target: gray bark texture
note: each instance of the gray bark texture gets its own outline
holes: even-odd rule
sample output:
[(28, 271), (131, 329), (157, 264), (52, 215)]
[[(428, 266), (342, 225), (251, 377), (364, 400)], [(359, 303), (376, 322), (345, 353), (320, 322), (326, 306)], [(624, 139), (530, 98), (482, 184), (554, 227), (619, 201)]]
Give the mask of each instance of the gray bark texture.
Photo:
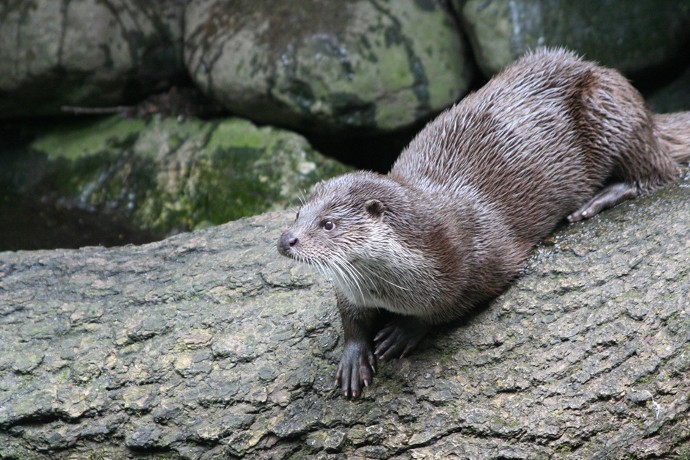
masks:
[(623, 205), (585, 223), (563, 227), (533, 252), (522, 277), (505, 293), (467, 321), (438, 330), (411, 357), (383, 365), (362, 401), (347, 401), (334, 388), (333, 379), (342, 346), (341, 331), (331, 287), (308, 268), (279, 257), (274, 244), (292, 216), (285, 213), (266, 214), (140, 246), (0, 253), (0, 458), (364, 458), (544, 459), (549, 458), (690, 458), (690, 278), (690, 190), (687, 179), (649, 196)]

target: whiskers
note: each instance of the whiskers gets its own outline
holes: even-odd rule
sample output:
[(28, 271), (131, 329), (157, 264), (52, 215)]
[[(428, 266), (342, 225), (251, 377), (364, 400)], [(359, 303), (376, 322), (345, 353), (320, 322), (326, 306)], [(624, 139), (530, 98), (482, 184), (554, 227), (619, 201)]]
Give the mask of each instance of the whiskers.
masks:
[(330, 262), (329, 266), (335, 282), (339, 285), (342, 291), (347, 294), (349, 293), (350, 300), (354, 300), (354, 303), (362, 305), (366, 303), (366, 298), (363, 291), (371, 284), (368, 278), (363, 275), (361, 271), (346, 259), (342, 257), (335, 257)]
[[(301, 207), (305, 205), (307, 201), (307, 199), (305, 191), (302, 188), (298, 193), (297, 197), (299, 200), (299, 207)], [(296, 209), (299, 210), (299, 209), (300, 208)]]
[[(401, 296), (402, 291), (410, 291), (410, 288), (404, 286), (399, 281), (395, 282), (389, 279), (392, 275), (386, 270), (382, 271), (380, 266), (376, 267), (352, 263), (341, 255), (331, 257), (328, 261), (315, 260), (305, 261), (315, 267), (322, 276), (333, 281), (339, 288), (353, 303), (360, 305), (379, 306), (380, 299), (384, 298)], [(393, 293), (397, 291), (397, 296)]]

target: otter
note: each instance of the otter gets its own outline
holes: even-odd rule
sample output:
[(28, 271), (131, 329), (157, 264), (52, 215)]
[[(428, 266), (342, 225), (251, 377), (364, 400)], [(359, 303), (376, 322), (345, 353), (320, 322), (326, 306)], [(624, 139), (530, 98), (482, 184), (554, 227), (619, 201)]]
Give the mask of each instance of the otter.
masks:
[[(310, 199), (301, 206), (293, 225), (280, 236), (277, 247), (281, 254), (311, 265), (333, 281), (344, 333), (344, 349), (335, 380), (345, 396), (357, 398), (372, 381), (378, 362), (406, 356), (432, 326), (457, 319), (474, 307), (499, 295), (518, 274), (532, 247), (564, 220), (579, 222), (623, 201), (652, 191), (679, 176), (681, 162), (690, 160), (690, 112), (654, 116), (647, 108), (640, 94), (619, 72), (582, 59), (569, 50), (540, 48), (524, 55), (480, 88), (430, 122), (402, 152), (387, 176), (365, 171), (349, 173), (317, 184)], [(390, 312), (391, 321), (384, 324), (380, 321), (382, 310)]]

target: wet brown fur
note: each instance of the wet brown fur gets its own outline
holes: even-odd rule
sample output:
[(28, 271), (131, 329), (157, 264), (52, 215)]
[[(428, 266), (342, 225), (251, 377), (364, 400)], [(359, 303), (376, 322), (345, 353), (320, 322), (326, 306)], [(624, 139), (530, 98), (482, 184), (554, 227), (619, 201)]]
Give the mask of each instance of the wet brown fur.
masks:
[[(431, 324), (448, 321), (463, 315), (468, 308), (498, 295), (518, 273), (531, 248), (569, 214), (575, 221), (591, 215), (578, 213), (607, 183), (618, 182), (624, 191), (619, 200), (649, 192), (678, 177), (678, 162), (690, 160), (690, 113), (654, 115), (648, 111), (641, 96), (618, 72), (587, 62), (568, 51), (541, 49), (522, 57), (478, 90), (428, 124), (404, 150), (387, 176), (366, 172), (351, 173), (319, 184), (313, 196), (302, 208), (294, 225), (282, 237), (278, 247), (283, 254), (315, 265), (334, 278), (337, 298), (345, 332), (345, 353), (337, 376), (346, 395), (359, 396), (361, 384), (369, 385), (374, 365), (370, 345), (378, 307)], [(324, 232), (323, 221), (332, 220), (336, 229)], [(333, 265), (346, 263), (349, 267), (337, 269)]]

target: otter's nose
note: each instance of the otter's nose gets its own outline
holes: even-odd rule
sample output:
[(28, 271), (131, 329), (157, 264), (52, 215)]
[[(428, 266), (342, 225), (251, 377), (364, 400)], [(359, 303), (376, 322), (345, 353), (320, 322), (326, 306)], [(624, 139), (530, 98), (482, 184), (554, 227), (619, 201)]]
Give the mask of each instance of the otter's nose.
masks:
[(288, 256), (290, 249), (297, 245), (299, 243), (299, 239), (290, 231), (285, 231), (281, 236), (278, 242), (278, 251), (283, 255)]

